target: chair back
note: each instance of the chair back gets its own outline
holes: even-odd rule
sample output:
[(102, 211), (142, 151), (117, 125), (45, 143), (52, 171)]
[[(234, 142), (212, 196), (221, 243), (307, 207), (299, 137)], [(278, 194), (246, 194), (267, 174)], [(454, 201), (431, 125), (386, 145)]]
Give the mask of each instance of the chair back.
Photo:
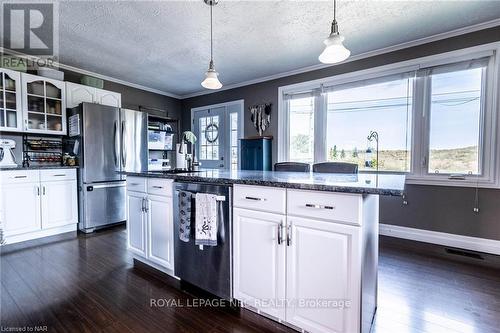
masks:
[(297, 162), (278, 162), (280, 163), (275, 163), (274, 167), (274, 171), (293, 172), (310, 172), (310, 164)]
[(313, 165), (313, 172), (318, 173), (331, 173), (352, 174), (358, 174), (358, 166), (357, 164), (341, 162), (324, 162), (322, 163), (317, 163)]

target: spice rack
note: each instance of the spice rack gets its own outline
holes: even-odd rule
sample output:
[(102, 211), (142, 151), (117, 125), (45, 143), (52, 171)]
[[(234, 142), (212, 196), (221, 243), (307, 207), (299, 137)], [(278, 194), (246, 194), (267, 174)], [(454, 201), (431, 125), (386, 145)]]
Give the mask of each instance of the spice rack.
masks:
[(62, 165), (62, 148), (63, 146), (61, 138), (56, 138), (52, 137), (48, 138), (40, 136), (33, 136), (25, 134), (23, 136), (23, 167), (36, 166)]

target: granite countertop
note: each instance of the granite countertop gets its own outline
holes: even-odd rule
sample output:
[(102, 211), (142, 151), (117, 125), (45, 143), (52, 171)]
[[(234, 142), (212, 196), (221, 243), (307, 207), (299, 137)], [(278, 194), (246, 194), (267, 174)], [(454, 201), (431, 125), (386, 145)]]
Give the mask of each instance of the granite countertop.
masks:
[(21, 165), (16, 166), (18, 167), (4, 167), (0, 168), (0, 171), (5, 170), (30, 170), (49, 169), (68, 169), (79, 168), (79, 166), (72, 166), (52, 165), (48, 165), (36, 166), (24, 167)]
[(372, 194), (400, 196), (404, 193), (405, 175), (397, 174), (334, 174), (287, 172), (257, 171), (233, 170), (235, 171), (223, 170), (202, 170), (198, 172), (175, 174), (158, 171), (130, 172), (122, 172), (123, 174), (131, 176), (162, 178), (173, 179), (177, 181), (192, 182), (199, 182), (221, 184), (238, 184), (268, 186), (297, 189), (327, 191), (351, 193)]

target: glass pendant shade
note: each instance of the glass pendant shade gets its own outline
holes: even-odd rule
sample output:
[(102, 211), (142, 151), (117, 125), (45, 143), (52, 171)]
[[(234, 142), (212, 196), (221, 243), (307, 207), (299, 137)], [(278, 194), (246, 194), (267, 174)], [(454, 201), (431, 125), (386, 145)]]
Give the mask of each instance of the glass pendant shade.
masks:
[(350, 51), (343, 46), (344, 37), (337, 33), (332, 33), (328, 38), (324, 40), (325, 48), (318, 58), (321, 63), (330, 64), (338, 63), (343, 61), (347, 59), (350, 55)]
[(219, 89), (223, 86), (222, 85), (218, 78), (218, 74), (215, 70), (213, 67), (209, 68), (205, 74), (205, 76), (206, 76), (204, 80), (201, 84), (204, 88), (209, 89)]

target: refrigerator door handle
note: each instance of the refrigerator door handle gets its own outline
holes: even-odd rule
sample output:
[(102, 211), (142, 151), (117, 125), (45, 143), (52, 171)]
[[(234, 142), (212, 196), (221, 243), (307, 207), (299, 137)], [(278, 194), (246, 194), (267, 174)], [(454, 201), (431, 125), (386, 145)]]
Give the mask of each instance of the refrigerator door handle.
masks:
[(119, 152), (118, 154), (119, 147), (117, 138), (118, 132), (118, 124), (115, 120), (114, 125), (114, 130), (113, 134), (114, 140), (114, 152), (113, 150), (114, 155), (114, 159), (115, 167), (119, 168), (118, 167), (119, 160), (118, 159)]
[(121, 134), (122, 142), (121, 140), (122, 146), (122, 155), (121, 153), (122, 161), (122, 169), (125, 169), (126, 165), (126, 158), (127, 152), (126, 154), (125, 136), (125, 121), (122, 121), (121, 126)]

